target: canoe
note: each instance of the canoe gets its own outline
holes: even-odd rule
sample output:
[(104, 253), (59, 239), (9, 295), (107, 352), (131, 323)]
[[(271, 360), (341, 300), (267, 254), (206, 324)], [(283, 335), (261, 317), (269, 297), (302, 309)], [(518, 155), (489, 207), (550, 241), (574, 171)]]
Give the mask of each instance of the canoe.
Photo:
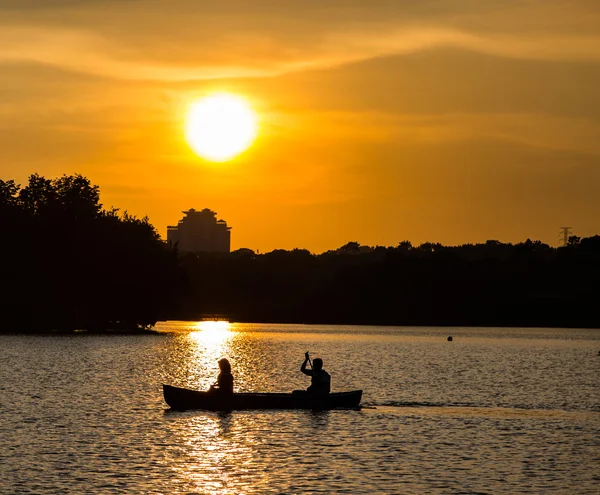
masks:
[(359, 406), (362, 395), (362, 390), (332, 393), (324, 397), (315, 397), (308, 394), (276, 393), (235, 393), (229, 397), (203, 391), (197, 391), (163, 384), (163, 392), (165, 401), (172, 409), (179, 410), (197, 409), (212, 410), (263, 409), (310, 409), (327, 410), (337, 408), (355, 408)]

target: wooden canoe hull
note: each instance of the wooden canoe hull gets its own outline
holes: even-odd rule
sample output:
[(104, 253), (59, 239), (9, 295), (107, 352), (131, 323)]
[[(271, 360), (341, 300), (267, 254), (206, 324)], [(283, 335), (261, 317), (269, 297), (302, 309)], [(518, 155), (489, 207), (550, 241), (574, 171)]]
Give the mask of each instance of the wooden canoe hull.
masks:
[(235, 393), (230, 396), (221, 396), (217, 394), (203, 391), (197, 391), (163, 384), (163, 392), (165, 401), (172, 409), (179, 410), (197, 409), (212, 410), (267, 409), (312, 409), (325, 410), (339, 408), (355, 408), (359, 406), (362, 395), (362, 390), (332, 393), (325, 397), (314, 397), (307, 394), (275, 393)]

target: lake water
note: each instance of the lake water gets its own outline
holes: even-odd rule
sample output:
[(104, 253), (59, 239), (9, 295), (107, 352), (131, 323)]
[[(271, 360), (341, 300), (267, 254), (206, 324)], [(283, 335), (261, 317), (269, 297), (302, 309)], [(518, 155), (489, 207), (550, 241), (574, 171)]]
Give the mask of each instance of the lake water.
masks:
[[(78, 334), (70, 336), (0, 336), (0, 493), (5, 494), (335, 494), (599, 494), (600, 485), (600, 330), (423, 328), (235, 324), (227, 325), (168, 322), (159, 325), (159, 335), (103, 336)], [(205, 390), (217, 375), (217, 359), (225, 355), (231, 360), (237, 391), (287, 391), (308, 386), (309, 379), (298, 371), (305, 351), (323, 358), (335, 391), (363, 389), (363, 410), (234, 412), (168, 411), (162, 397), (161, 383)]]

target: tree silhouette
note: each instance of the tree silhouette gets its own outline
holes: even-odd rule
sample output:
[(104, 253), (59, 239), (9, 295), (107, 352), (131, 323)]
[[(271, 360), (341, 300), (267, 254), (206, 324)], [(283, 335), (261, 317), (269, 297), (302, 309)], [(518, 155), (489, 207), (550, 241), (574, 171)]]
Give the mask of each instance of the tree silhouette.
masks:
[(174, 307), (184, 280), (176, 253), (165, 244), (147, 218), (139, 219), (126, 213), (120, 215), (117, 209), (105, 210), (100, 205), (100, 189), (80, 174), (50, 179), (34, 174), (23, 189), (12, 181), (0, 181), (0, 227), (9, 234), (0, 248), (2, 264), (0, 272), (9, 290), (9, 296), (1, 301), (5, 331), (35, 331), (84, 329), (101, 331), (110, 330), (130, 330), (148, 327)]
[(186, 318), (198, 318), (205, 314), (220, 313), (238, 321), (416, 325), (582, 326), (600, 327), (600, 316), (596, 310), (596, 302), (600, 297), (600, 236), (584, 239), (567, 249), (555, 249), (539, 241), (528, 240), (514, 245), (493, 240), (480, 244), (445, 246), (438, 243), (425, 243), (416, 248), (406, 241), (392, 247), (369, 248), (353, 242), (319, 255), (296, 249), (291, 251), (278, 250), (260, 255), (244, 249), (229, 254), (198, 253), (184, 257), (184, 268), (189, 277), (191, 291), (181, 304)]
[(162, 241), (148, 219), (101, 207), (99, 188), (80, 174), (50, 179), (34, 174), (23, 189), (13, 181), (0, 181), (0, 228), (6, 234), (0, 244), (0, 276), (6, 288), (0, 303), (4, 331), (36, 331), (84, 329), (100, 331), (147, 328), (160, 319), (197, 319), (205, 316), (222, 315), (238, 321), (358, 324), (435, 325), (567, 326), (600, 327), (597, 303), (600, 298), (600, 235), (586, 238), (571, 237), (567, 246), (557, 249), (530, 239), (514, 245), (493, 240), (480, 244), (449, 246), (427, 242), (416, 247), (404, 240), (395, 247), (364, 246), (355, 241), (317, 256), (304, 249), (278, 250), (262, 254), (243, 248), (230, 253), (179, 253)]

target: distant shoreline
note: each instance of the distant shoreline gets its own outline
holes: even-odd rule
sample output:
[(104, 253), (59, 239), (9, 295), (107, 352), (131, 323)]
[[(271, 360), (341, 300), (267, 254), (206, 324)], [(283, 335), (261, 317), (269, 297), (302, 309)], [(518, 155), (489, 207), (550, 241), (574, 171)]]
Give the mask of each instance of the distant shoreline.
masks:
[(37, 335), (50, 336), (57, 335), (55, 336), (90, 335), (111, 335), (115, 336), (138, 335), (159, 335), (162, 333), (152, 328), (150, 329), (124, 330), (33, 330), (29, 331), (7, 330), (0, 329), (0, 335)]
[[(370, 323), (335, 323), (301, 322), (263, 321), (259, 322), (247, 321), (231, 321), (231, 323), (266, 325), (294, 325), (317, 326), (351, 326), (417, 328), (473, 328), (492, 329), (496, 328), (525, 329), (557, 329), (580, 330), (600, 330), (600, 327), (590, 326), (574, 326), (538, 324), (527, 325), (517, 324), (513, 325), (499, 324), (474, 324), (470, 325), (450, 324), (392, 324)], [(39, 336), (100, 336), (122, 336), (151, 335), (158, 336), (168, 332), (154, 328), (147, 329), (127, 330), (38, 330), (34, 331), (0, 330), (0, 335)], [(167, 319), (157, 323), (178, 322), (194, 323), (209, 320), (195, 319)]]

